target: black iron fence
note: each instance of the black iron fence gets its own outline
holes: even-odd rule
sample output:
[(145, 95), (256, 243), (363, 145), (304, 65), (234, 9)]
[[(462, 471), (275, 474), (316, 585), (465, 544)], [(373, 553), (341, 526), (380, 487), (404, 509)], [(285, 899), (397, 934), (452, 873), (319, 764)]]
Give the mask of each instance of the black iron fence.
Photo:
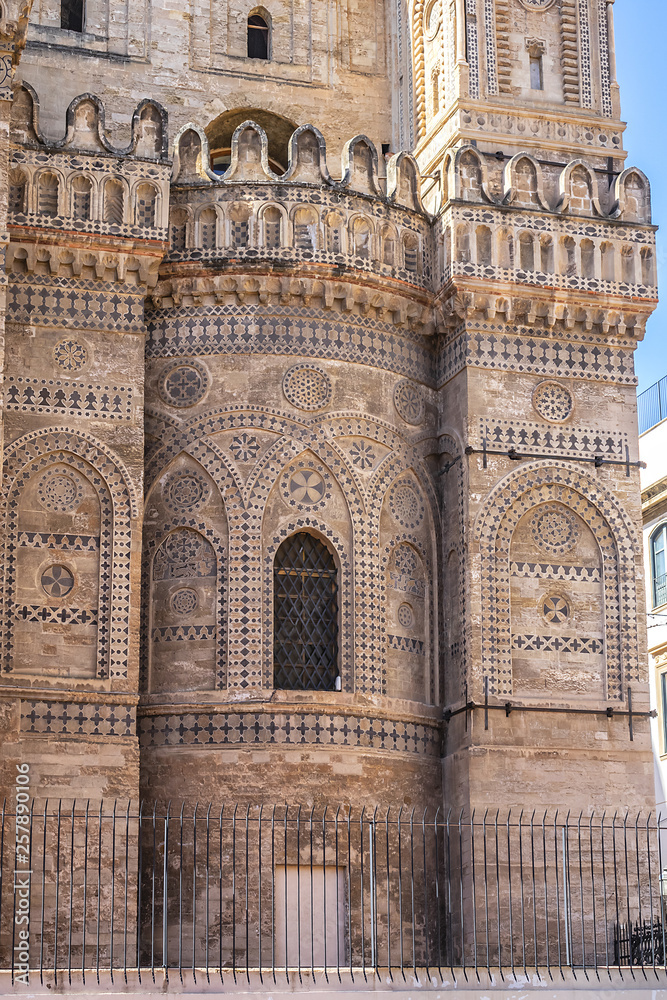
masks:
[(241, 805), (171, 810), (123, 804), (34, 803), (19, 817), (4, 807), (0, 835), (0, 965), (19, 979), (28, 967), (42, 979), (137, 972), (141, 975), (247, 976), (301, 978), (364, 977), (373, 972), (402, 976), (422, 970), (435, 977), (497, 969), (504, 973), (552, 975), (567, 969), (599, 972), (616, 967), (667, 972), (662, 878), (667, 821), (650, 815), (566, 815), (556, 812), (424, 812), (406, 808), (363, 809)]

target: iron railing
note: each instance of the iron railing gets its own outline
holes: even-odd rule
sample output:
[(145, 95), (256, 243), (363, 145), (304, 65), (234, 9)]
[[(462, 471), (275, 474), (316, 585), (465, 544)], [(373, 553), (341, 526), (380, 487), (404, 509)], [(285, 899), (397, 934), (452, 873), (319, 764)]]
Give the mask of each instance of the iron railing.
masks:
[(667, 418), (667, 375), (637, 396), (638, 410), (639, 433), (643, 434), (662, 421)]
[(573, 815), (559, 812), (426, 812), (405, 808), (362, 809), (240, 805), (186, 809), (32, 801), (27, 824), (3, 807), (0, 837), (0, 968), (10, 969), (14, 980), (27, 965), (42, 981), (120, 975), (217, 976), (301, 979), (417, 975), (419, 970), (440, 978), (500, 969), (501, 975), (609, 972), (614, 968), (667, 973), (661, 878), (667, 821), (650, 815)]

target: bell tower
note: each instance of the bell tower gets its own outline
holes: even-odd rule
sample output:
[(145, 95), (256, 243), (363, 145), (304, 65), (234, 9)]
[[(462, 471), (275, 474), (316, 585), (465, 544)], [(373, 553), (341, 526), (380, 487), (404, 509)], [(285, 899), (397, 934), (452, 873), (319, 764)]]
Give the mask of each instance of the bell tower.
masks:
[[(442, 167), (447, 150), (465, 141), (473, 142), (487, 153), (510, 155), (523, 150), (557, 151), (561, 155), (590, 157), (610, 172), (619, 166), (607, 163), (624, 159), (619, 94), (615, 68), (612, 0), (417, 0), (413, 8), (412, 25), (416, 152), (423, 174), (432, 174)], [(437, 205), (440, 192), (432, 188), (429, 208)]]
[(626, 167), (614, 64), (612, 4), (606, 0), (429, 0), (415, 4), (412, 22), (418, 158), (424, 182), (424, 200), (436, 217), (434, 236), (438, 261), (435, 302), (438, 348), (444, 517), (445, 799), (449, 804), (568, 805), (571, 809), (648, 802), (652, 794), (642, 627), (641, 534), (633, 352), (656, 302), (655, 252), (648, 181), (641, 171)]

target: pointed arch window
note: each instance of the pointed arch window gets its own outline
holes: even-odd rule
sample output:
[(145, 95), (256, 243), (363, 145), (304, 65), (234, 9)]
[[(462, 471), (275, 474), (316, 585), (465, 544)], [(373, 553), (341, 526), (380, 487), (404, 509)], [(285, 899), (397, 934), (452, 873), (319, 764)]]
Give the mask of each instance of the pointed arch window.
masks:
[(274, 564), (274, 687), (289, 690), (311, 690), (330, 691), (339, 689), (338, 648), (339, 589), (337, 569), (333, 554), (323, 542), (309, 533), (302, 532), (289, 537), (281, 546), (276, 554)]
[(247, 53), (249, 58), (269, 60), (270, 56), (270, 29), (267, 21), (261, 14), (254, 14), (248, 17), (247, 34)]

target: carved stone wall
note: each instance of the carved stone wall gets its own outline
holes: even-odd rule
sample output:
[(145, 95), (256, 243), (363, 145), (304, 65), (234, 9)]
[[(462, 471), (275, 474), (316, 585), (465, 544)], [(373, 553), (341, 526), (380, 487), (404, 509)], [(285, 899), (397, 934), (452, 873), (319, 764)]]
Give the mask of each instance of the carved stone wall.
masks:
[[(427, 0), (410, 5), (375, 2), (277, 5), (271, 12), (271, 57), (259, 68), (244, 52), (245, 14), (199, 0), (189, 12), (152, 10), (152, 64), (106, 59), (142, 56), (98, 5), (87, 67), (69, 45), (43, 47), (60, 32), (48, 10), (36, 28), (13, 103), (6, 175), (8, 213), (2, 623), (3, 743), (57, 793), (174, 799), (433, 804), (443, 796), (449, 806), (643, 804), (650, 784), (642, 602), (633, 351), (656, 301), (655, 239), (647, 178), (624, 165), (606, 6), (590, 0)], [(304, 532), (323, 544), (335, 596), (327, 610), (335, 668), (326, 683), (295, 690), (282, 685), (277, 667), (276, 555)], [(391, 129), (414, 138), (416, 156), (392, 149)], [(543, 87), (530, 86), (530, 60), (540, 58)], [(46, 94), (46, 79), (58, 65), (63, 88)], [(626, 713), (631, 699), (636, 715), (631, 743)], [(129, 94), (149, 93), (135, 109)]]

